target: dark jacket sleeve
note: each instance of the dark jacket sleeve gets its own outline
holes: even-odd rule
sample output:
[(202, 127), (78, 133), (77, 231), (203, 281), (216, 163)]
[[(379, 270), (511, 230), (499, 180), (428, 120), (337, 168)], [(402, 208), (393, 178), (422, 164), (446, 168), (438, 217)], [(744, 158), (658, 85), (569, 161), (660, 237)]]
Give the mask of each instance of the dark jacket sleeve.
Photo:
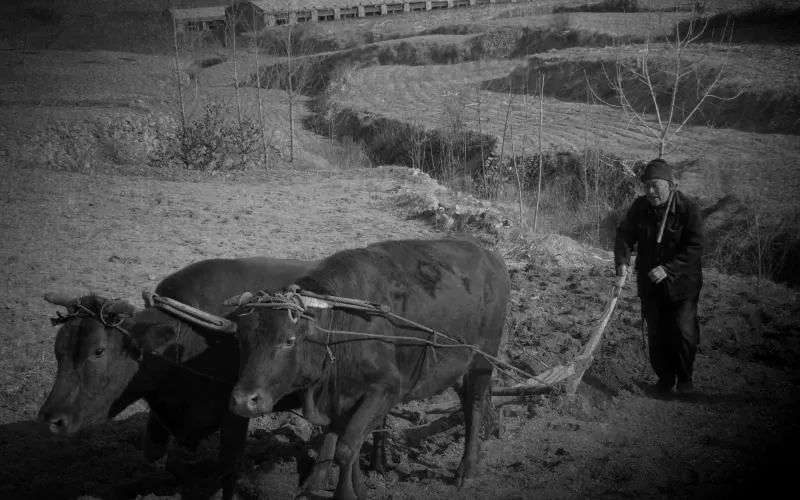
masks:
[(676, 247), (674, 253), (670, 259), (662, 264), (667, 273), (669, 279), (673, 280), (679, 277), (686, 277), (696, 275), (701, 272), (701, 262), (703, 249), (704, 235), (702, 214), (696, 204), (688, 200), (685, 196), (681, 196), (681, 200), (685, 205), (686, 214), (685, 225), (681, 234), (680, 240), (676, 242)]
[(637, 240), (637, 224), (640, 211), (637, 206), (639, 199), (634, 201), (621, 222), (616, 229), (614, 252), (615, 267), (623, 264), (630, 265), (630, 257)]

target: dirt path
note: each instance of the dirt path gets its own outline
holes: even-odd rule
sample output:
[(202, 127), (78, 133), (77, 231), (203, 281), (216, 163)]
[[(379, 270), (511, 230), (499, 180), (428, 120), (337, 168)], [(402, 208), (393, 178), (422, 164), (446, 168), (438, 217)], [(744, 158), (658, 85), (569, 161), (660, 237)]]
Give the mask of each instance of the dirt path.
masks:
[[(137, 301), (142, 288), (153, 288), (162, 276), (195, 260), (219, 256), (266, 254), (279, 257), (317, 258), (339, 249), (390, 238), (431, 236), (436, 233), (419, 221), (407, 219), (392, 201), (397, 193), (415, 184), (408, 175), (400, 180), (383, 170), (365, 171), (285, 172), (235, 180), (167, 181), (150, 178), (6, 168), (0, 170), (1, 291), (0, 358), (0, 451), (5, 464), (0, 473), (0, 498), (78, 499), (177, 498), (180, 490), (165, 469), (144, 462), (139, 447), (144, 414), (134, 408), (125, 419), (91, 429), (72, 439), (54, 439), (32, 421), (56, 371), (51, 351), (54, 331), (47, 320), (55, 311), (39, 297), (48, 290), (91, 291)], [(485, 440), (482, 472), (472, 486), (458, 491), (449, 484), (461, 452), (463, 430), (449, 425), (415, 433), (391, 434), (390, 473), (368, 478), (369, 499), (436, 499), (723, 498), (767, 496), (773, 488), (787, 484), (798, 463), (795, 450), (800, 422), (800, 306), (795, 293), (776, 285), (709, 273), (701, 304), (703, 343), (696, 367), (700, 394), (689, 400), (656, 400), (642, 388), (652, 375), (642, 368), (637, 304), (633, 289), (627, 288), (595, 362), (576, 401), (544, 396), (504, 406), (498, 435)], [(600, 314), (612, 279), (608, 266), (556, 267), (546, 244), (530, 253), (528, 267), (513, 272), (514, 290), (508, 320), (508, 358), (531, 371), (572, 356), (587, 337)], [(247, 452), (248, 462), (239, 490), (241, 499), (291, 498), (297, 479), (296, 458), (306, 452), (304, 426), (292, 416), (253, 421)], [(212, 440), (193, 457), (196, 482), (208, 476), (216, 445)], [(577, 244), (560, 252), (583, 252)]]

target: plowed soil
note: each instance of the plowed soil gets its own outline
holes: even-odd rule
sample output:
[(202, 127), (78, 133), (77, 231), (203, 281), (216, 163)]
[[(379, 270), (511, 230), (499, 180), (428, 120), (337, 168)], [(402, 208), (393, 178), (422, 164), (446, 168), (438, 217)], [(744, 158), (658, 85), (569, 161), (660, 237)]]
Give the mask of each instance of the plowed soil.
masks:
[[(200, 175), (185, 181), (4, 166), (0, 172), (2, 282), (0, 293), (0, 443), (0, 497), (7, 499), (68, 499), (189, 498), (187, 485), (206, 486), (218, 444), (212, 439), (195, 452), (173, 450), (176, 462), (187, 465), (179, 482), (160, 464), (146, 463), (139, 449), (146, 409), (138, 404), (113, 422), (88, 429), (71, 438), (53, 438), (34, 418), (54, 378), (53, 330), (48, 320), (56, 310), (40, 298), (47, 290), (90, 292), (137, 301), (141, 289), (152, 289), (164, 275), (195, 260), (220, 256), (266, 255), (315, 259), (339, 250), (391, 238), (435, 236), (435, 230), (396, 206), (398, 195), (421, 186), (420, 181), (395, 169), (335, 171), (289, 171), (229, 179)], [(658, 400), (645, 389), (654, 378), (643, 356), (635, 289), (626, 286), (593, 364), (573, 400), (560, 393), (517, 400), (497, 398), (484, 443), (482, 467), (473, 485), (459, 490), (450, 484), (464, 442), (458, 414), (414, 431), (390, 433), (388, 474), (368, 476), (369, 499), (438, 499), (727, 498), (765, 496), (789, 484), (798, 464), (796, 449), (800, 411), (800, 306), (795, 292), (775, 284), (719, 274), (709, 269), (701, 303), (702, 343), (696, 366), (696, 396)], [(585, 249), (567, 239), (548, 237), (512, 254), (501, 242), (499, 250), (508, 255), (514, 285), (504, 356), (517, 366), (536, 373), (572, 358), (588, 338), (602, 312), (614, 281), (607, 252)], [(310, 428), (291, 413), (252, 421), (245, 468), (238, 492), (240, 499), (291, 498), (297, 481), (297, 461), (308, 455)], [(448, 395), (402, 409), (420, 416), (423, 423), (441, 417), (454, 400)], [(390, 419), (397, 429), (413, 424), (402, 418)]]

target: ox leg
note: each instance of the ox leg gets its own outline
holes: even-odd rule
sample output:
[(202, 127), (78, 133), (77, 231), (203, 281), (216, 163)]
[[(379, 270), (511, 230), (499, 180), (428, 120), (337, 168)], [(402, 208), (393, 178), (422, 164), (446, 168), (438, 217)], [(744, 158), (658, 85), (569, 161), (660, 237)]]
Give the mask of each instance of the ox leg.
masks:
[(375, 392), (364, 397), (353, 413), (337, 443), (335, 459), (340, 468), (339, 479), (334, 496), (336, 500), (357, 500), (366, 498), (366, 493), (360, 470), (359, 460), (361, 447), (370, 431), (376, 428), (388, 412), (400, 398), (394, 398), (384, 389)]
[(145, 432), (143, 439), (143, 452), (145, 459), (151, 462), (155, 462), (165, 456), (167, 451), (167, 446), (169, 438), (169, 432), (151, 410), (148, 416)]
[(310, 473), (304, 478), (301, 477), (301, 482), (299, 496), (306, 496), (315, 491), (325, 490), (330, 465), (333, 461), (335, 453), (338, 436), (332, 432), (326, 432), (321, 446), (314, 464)]
[(366, 498), (363, 481), (361, 474), (359, 461), (360, 453), (360, 444), (351, 441), (351, 444), (345, 443), (343, 436), (338, 442), (336, 448), (336, 461), (339, 468), (339, 476), (336, 489), (333, 498), (336, 500), (357, 500)]
[(229, 500), (233, 498), (236, 484), (240, 470), (247, 434), (249, 419), (235, 415), (227, 411), (223, 421), (220, 438), (220, 449), (218, 459), (218, 471), (220, 478), (223, 500)]
[(456, 472), (455, 483), (459, 488), (466, 485), (476, 472), (479, 456), (480, 439), (479, 435), (481, 419), (483, 414), (486, 391), (490, 385), (492, 367), (483, 361), (480, 366), (473, 368), (464, 378), (464, 384), (460, 394), (465, 420), (465, 438), (464, 451), (461, 462)]

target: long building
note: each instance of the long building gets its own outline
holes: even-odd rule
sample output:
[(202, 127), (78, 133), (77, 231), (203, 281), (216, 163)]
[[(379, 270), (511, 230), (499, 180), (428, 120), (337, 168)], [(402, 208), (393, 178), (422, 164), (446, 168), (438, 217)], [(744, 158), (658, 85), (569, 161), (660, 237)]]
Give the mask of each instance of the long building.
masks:
[(269, 26), (310, 22), (319, 22), (401, 14), (403, 13), (506, 3), (517, 3), (518, 0), (385, 0), (381, 2), (353, 4), (347, 4), (347, 0), (341, 0), (344, 5), (337, 6), (329, 5), (319, 5), (321, 0), (247, 0), (234, 7), (237, 18), (237, 24), (248, 29), (260, 29), (265, 26)]

